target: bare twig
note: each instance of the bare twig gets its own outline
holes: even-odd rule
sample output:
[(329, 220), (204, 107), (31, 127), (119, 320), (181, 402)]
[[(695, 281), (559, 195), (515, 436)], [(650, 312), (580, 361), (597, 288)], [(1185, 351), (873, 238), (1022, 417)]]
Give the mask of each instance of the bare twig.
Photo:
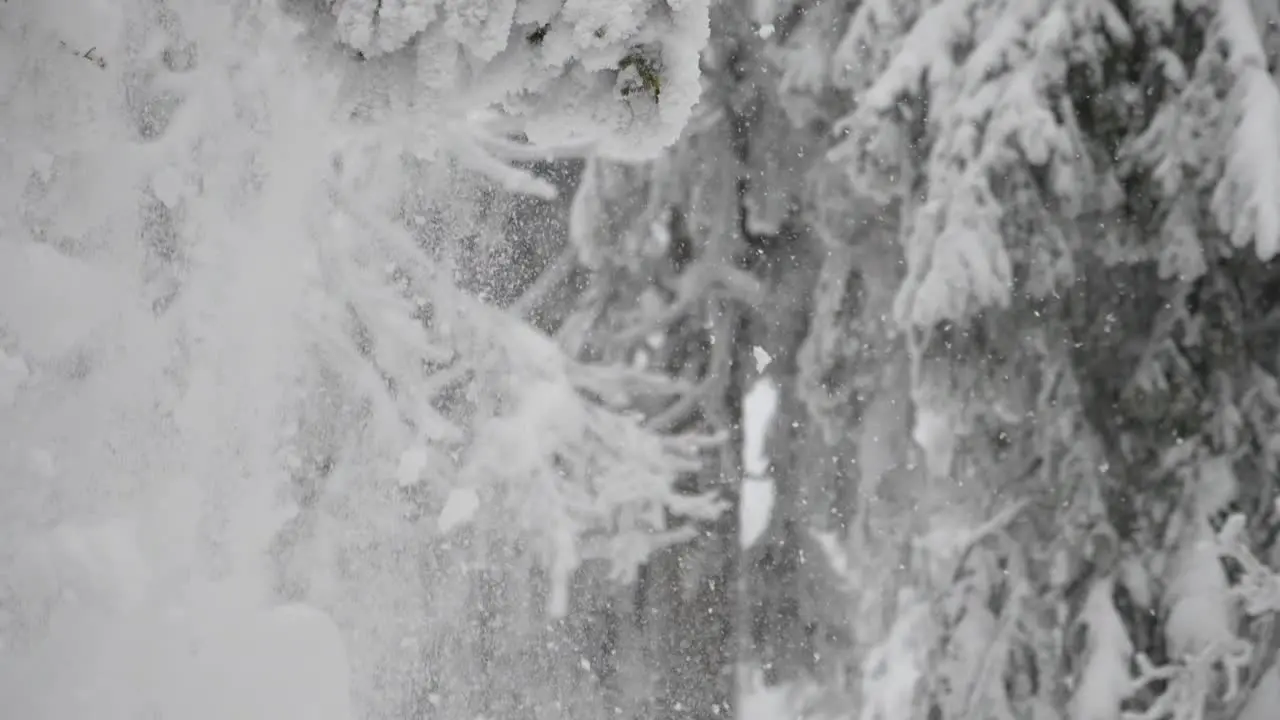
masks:
[(108, 66), (106, 60), (100, 56), (96, 54), (97, 50), (96, 46), (91, 47), (87, 50), (82, 52), (73, 48), (65, 42), (59, 41), (60, 47), (74, 55), (82, 59), (90, 61), (100, 69), (104, 69)]

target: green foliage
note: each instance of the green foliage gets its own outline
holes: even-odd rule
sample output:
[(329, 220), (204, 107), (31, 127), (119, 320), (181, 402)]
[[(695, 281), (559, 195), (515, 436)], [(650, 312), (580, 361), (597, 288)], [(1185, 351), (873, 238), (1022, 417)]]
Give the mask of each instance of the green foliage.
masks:
[(619, 61), (618, 66), (619, 73), (625, 73), (629, 70), (633, 70), (638, 79), (638, 84), (634, 82), (624, 82), (621, 92), (625, 98), (639, 92), (644, 92), (651, 96), (656, 103), (660, 100), (662, 86), (661, 63), (646, 52), (640, 49), (635, 49), (630, 52)]

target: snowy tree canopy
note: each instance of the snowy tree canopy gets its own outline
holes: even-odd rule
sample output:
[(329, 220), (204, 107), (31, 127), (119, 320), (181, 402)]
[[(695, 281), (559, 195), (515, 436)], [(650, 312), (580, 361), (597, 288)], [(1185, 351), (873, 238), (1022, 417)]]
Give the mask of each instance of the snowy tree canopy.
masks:
[(371, 82), (384, 86), (398, 123), (472, 121), (468, 113), (498, 110), (499, 134), (520, 133), (546, 154), (564, 146), (589, 144), (596, 152), (623, 158), (648, 158), (677, 139), (700, 95), (698, 58), (709, 34), (709, 0), (623, 0), (616, 2), (521, 0), (319, 0), (291, 0), (285, 4), (310, 22), (313, 35), (335, 39), (355, 54), (361, 67), (348, 71), (366, 93)]
[[(666, 329), (720, 299), (744, 305), (749, 342), (761, 342), (783, 397), (771, 461), (780, 497), (769, 529), (751, 559), (761, 576), (750, 599), (760, 664), (819, 674), (839, 716), (857, 707), (869, 718), (1077, 717), (1197, 717), (1205, 707), (1229, 717), (1264, 676), (1276, 655), (1271, 612), (1239, 605), (1274, 577), (1270, 563), (1245, 563), (1245, 577), (1223, 566), (1222, 522), (1235, 511), (1246, 530), (1240, 543), (1274, 558), (1275, 377), (1275, 218), (1277, 12), (1272, 2), (952, 1), (762, 2), (720, 7), (705, 62), (709, 93), (681, 142), (647, 170), (590, 171), (578, 197), (583, 229), (614, 231), (586, 244), (582, 261), (628, 288), (611, 299), (624, 315)], [(851, 607), (842, 621), (805, 550), (809, 532), (840, 539)], [(843, 623), (857, 639), (845, 652), (833, 651), (822, 631)], [(847, 662), (861, 667), (861, 683), (850, 683)], [(769, 301), (748, 299), (763, 285)]]
[[(586, 559), (607, 566), (619, 585), (653, 552), (690, 536), (671, 519), (716, 517), (724, 504), (712, 494), (676, 493), (674, 483), (717, 447), (713, 432), (668, 433), (650, 426), (640, 404), (677, 394), (682, 384), (624, 365), (576, 357), (520, 318), (461, 288), (459, 277), (501, 270), (471, 266), (466, 246), (502, 244), (503, 188), (549, 195), (550, 185), (513, 166), (567, 144), (618, 154), (653, 153), (676, 137), (699, 92), (697, 56), (708, 32), (707, 3), (634, 3), (602, 16), (592, 3), (304, 3), (139, 1), (116, 3), (0, 3), (0, 432), (5, 438), (1, 607), (0, 650), (0, 703), (32, 718), (143, 713), (148, 688), (103, 674), (91, 661), (67, 666), (86, 695), (55, 693), (19, 680), (85, 649), (118, 644), (117, 625), (146, 642), (179, 624), (250, 618), (261, 604), (298, 601), (320, 609), (342, 630), (358, 716), (392, 715), (418, 698), (425, 665), (440, 676), (477, 674), (464, 660), (480, 643), (465, 629), (478, 612), (507, 614), (536, 629), (569, 609), (571, 580)], [(522, 580), (482, 609), (470, 600), (494, 567)], [(165, 663), (171, 645), (159, 643), (154, 654), (131, 654), (118, 672), (143, 674)], [(250, 632), (239, 649), (197, 636), (210, 653), (252, 652)]]
[[(464, 0), (48, 0), (0, 2), (0, 398), (0, 705), (29, 718), (159, 714), (287, 717), (307, 700), (366, 718), (711, 720), (736, 714), (735, 664), (749, 658), (769, 683), (795, 682), (803, 716), (887, 720), (1257, 720), (1276, 684), (1280, 425), (1280, 134), (1280, 9), (1268, 0)], [(744, 552), (737, 537), (746, 393), (765, 380), (778, 398), (760, 474), (775, 496), (761, 536)], [(261, 673), (294, 659), (279, 686), (323, 685), (333, 694), (273, 694)], [(529, 195), (561, 223), (526, 226)], [(207, 680), (230, 676), (252, 688), (245, 698)]]
[[(1143, 717), (1196, 717), (1204, 706), (1240, 707), (1241, 693), (1205, 691), (1206, 677), (1259, 679), (1275, 653), (1266, 634), (1242, 651), (1270, 621), (1266, 613), (1238, 613), (1235, 581), (1220, 567), (1217, 529), (1228, 509), (1246, 509), (1253, 544), (1273, 516), (1273, 439), (1274, 337), (1253, 333), (1273, 301), (1277, 171), (1275, 7), (1262, 2), (942, 2), (787, 3), (765, 3), (755, 20), (778, 79), (772, 87), (796, 128), (814, 132), (830, 152), (810, 162), (798, 217), (830, 247), (819, 273), (800, 377), (811, 423), (865, 435), (859, 461), (866, 517), (851, 541), (853, 558), (874, 558), (899, 542), (913, 546), (910, 585), (926, 596), (896, 608), (901, 619), (887, 635), (874, 616), (859, 637), (884, 637), (882, 648), (899, 648), (905, 635), (934, 634), (936, 655), (922, 668), (918, 647), (900, 650), (914, 681), (880, 668), (866, 678), (886, 695), (880, 718), (931, 712), (938, 717), (1013, 717), (1073, 707), (1074, 718), (1115, 717), (1122, 705)], [(976, 524), (987, 539), (957, 555), (954, 534)], [(902, 521), (879, 524), (896, 496), (915, 525), (903, 538)], [(1134, 652), (1161, 655), (1128, 682)], [(885, 455), (919, 465), (921, 477), (895, 470)], [(854, 568), (863, 577), (891, 578), (875, 567), (886, 557)], [(982, 521), (1003, 506), (1019, 509), (1014, 519)], [(887, 442), (896, 435), (909, 438), (906, 451)], [(1068, 688), (1047, 679), (1073, 677)]]

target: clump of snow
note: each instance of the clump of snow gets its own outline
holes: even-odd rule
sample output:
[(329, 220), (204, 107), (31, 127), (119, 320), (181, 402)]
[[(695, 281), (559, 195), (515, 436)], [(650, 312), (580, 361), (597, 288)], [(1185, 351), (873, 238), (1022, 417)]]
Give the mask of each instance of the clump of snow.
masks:
[[(31, 627), (30, 653), (0, 657), (0, 705), (24, 718), (139, 717), (349, 720), (352, 704), (394, 706), (385, 676), (405, 636), (389, 608), (406, 595), (421, 595), (420, 577), (399, 577), (390, 552), (371, 558), (380, 586), (357, 604), (339, 582), (335, 546), (357, 532), (403, 526), (403, 515), (374, 502), (434, 471), (434, 443), (447, 439), (461, 449), (440, 466), (459, 478), (438, 519), (442, 531), (488, 522), (484, 532), (530, 536), (556, 581), (551, 609), (563, 612), (569, 577), (583, 557), (607, 557), (624, 577), (653, 549), (689, 536), (666, 527), (668, 514), (714, 518), (722, 503), (673, 491), (674, 476), (697, 468), (708, 437), (661, 437), (630, 414), (593, 398), (626, 396), (627, 378), (587, 373), (545, 337), (459, 292), (420, 240), (393, 222), (406, 178), (405, 150), (433, 164), (456, 136), (479, 154), (459, 154), (509, 187), (546, 194), (547, 185), (507, 170), (541, 151), (509, 139), (523, 131), (543, 146), (565, 138), (609, 153), (650, 154), (675, 139), (700, 91), (697, 56), (709, 33), (707, 0), (634, 2), (633, 12), (603, 16), (585, 2), (568, 8), (574, 22), (531, 43), (526, 22), (558, 23), (559, 4), (543, 2), (386, 0), (312, 4), (337, 9), (340, 36), (369, 51), (363, 64), (340, 58), (267, 3), (125, 0), (0, 3), (0, 67), (13, 70), (0, 85), (6, 143), (0, 150), (0, 212), (7, 222), (0, 250), (0, 399), (18, 410), (0, 413), (0, 435), (20, 453), (37, 446), (46, 456), (3, 458), (21, 484), (0, 525), (16, 535), (57, 526), (12, 565), (40, 564), (12, 612)], [(315, 552), (315, 588), (352, 642), (344, 648), (334, 623), (315, 611), (265, 609), (274, 584), (268, 561), (290, 494), (317, 460), (300, 449), (299, 406), (361, 417), (329, 428), (347, 453), (325, 479), (328, 504), (350, 510)], [(464, 434), (430, 409), (440, 390), (424, 372), (457, 356), (477, 374), (475, 425)], [(614, 85), (621, 59), (642, 49), (660, 69), (661, 91), (620, 96)], [(161, 118), (141, 99), (171, 91), (176, 108)], [(430, 337), (412, 301), (407, 292), (428, 298), (435, 315)], [(504, 113), (464, 132), (456, 128), (496, 104)]]
[(769, 463), (766, 445), (768, 430), (773, 422), (778, 402), (778, 388), (769, 378), (763, 378), (752, 385), (744, 397), (743, 406), (743, 456), (744, 470), (748, 476), (761, 476), (766, 473)]
[(1211, 647), (1228, 643), (1235, 638), (1234, 628), (1236, 620), (1230, 588), (1221, 567), (1217, 543), (1208, 535), (1192, 539), (1178, 555), (1172, 568), (1173, 576), (1166, 592), (1169, 604), (1165, 630), (1172, 657), (1188, 657)]
[(794, 700), (791, 685), (777, 685), (771, 686), (765, 683), (762, 671), (755, 668), (740, 668), (738, 685), (740, 692), (737, 705), (739, 710), (736, 720), (794, 720), (798, 715)]
[(743, 481), (741, 489), (740, 506), (740, 543), (743, 548), (750, 547), (763, 536), (768, 527), (776, 495), (776, 489), (773, 481), (769, 479), (749, 478)]
[(869, 650), (862, 665), (862, 681), (865, 697), (859, 716), (860, 720), (898, 720), (916, 716), (919, 686), (926, 674), (931, 626), (928, 603), (915, 599), (910, 591), (904, 591), (898, 599), (900, 611), (884, 641)]
[(437, 519), (439, 531), (446, 534), (472, 521), (480, 505), (480, 499), (477, 493), (472, 488), (457, 488), (450, 492), (442, 509)]
[(934, 477), (941, 478), (950, 474), (962, 429), (961, 404), (935, 388), (931, 388), (927, 379), (922, 388), (913, 393), (915, 402), (914, 424), (912, 428), (912, 438), (922, 451), (927, 471)]
[(756, 365), (757, 372), (761, 372), (771, 364), (773, 358), (762, 348), (757, 346), (752, 348), (752, 355)]
[(419, 483), (422, 479), (422, 473), (428, 462), (428, 452), (426, 446), (417, 446), (405, 451), (401, 456), (398, 467), (397, 477), (400, 487), (410, 487)]
[(1200, 462), (1194, 477), (1194, 514), (1173, 560), (1165, 596), (1167, 616), (1165, 631), (1172, 657), (1189, 657), (1211, 648), (1228, 646), (1235, 640), (1236, 610), (1231, 588), (1221, 563), (1221, 541), (1209, 524), (1209, 519), (1231, 502), (1237, 494), (1238, 482), (1229, 457), (1212, 457)]
[[(22, 718), (122, 717), (247, 718), (311, 717), (350, 720), (342, 701), (350, 670), (337, 661), (336, 631), (288, 618), (274, 624), (258, 613), (224, 608), (201, 613), (196, 588), (211, 576), (222, 577), (239, 595), (259, 600), (270, 590), (262, 560), (278, 521), (277, 495), (287, 477), (277, 455), (285, 418), (313, 348), (302, 339), (312, 315), (314, 238), (310, 222), (322, 197), (324, 121), (333, 106), (322, 79), (303, 58), (272, 57), (274, 15), (264, 8), (251, 29), (238, 22), (247, 4), (165, 3), (163, 23), (150, 1), (52, 0), (38, 3), (0, 3), (0, 105), (7, 143), (0, 147), (0, 210), (11, 222), (0, 245), (0, 392), (6, 405), (0, 417), (7, 488), (0, 551), (3, 603), (23, 635), (20, 650), (0, 656), (0, 708)], [(184, 29), (200, 48), (200, 70), (166, 68), (163, 50)], [(138, 101), (150, 84), (169, 84), (182, 98), (172, 117), (158, 118)], [(164, 303), (153, 303), (151, 277), (166, 272), (178, 291)], [(155, 201), (183, 212), (153, 218)], [(305, 680), (306, 662), (329, 664)]]
[(8, 354), (0, 348), (0, 405), (7, 405), (12, 403), (17, 391), (30, 379), (30, 369), (22, 357)]
[(54, 539), (56, 546), (84, 577), (90, 579), (96, 596), (113, 598), (127, 606), (138, 605), (146, 595), (151, 578), (148, 562), (139, 544), (136, 525), (126, 518), (114, 518), (107, 521), (91, 525), (73, 525), (65, 524), (54, 531)]
[(29, 467), (35, 472), (41, 476), (47, 478), (52, 477), (57, 471), (57, 465), (52, 453), (46, 449), (42, 448), (32, 448), (29, 453)]
[[(550, 3), (543, 0), (470, 0), (441, 3), (437, 0), (346, 0), (332, 6), (337, 19), (336, 34), (342, 42), (363, 54), (364, 60), (399, 76), (398, 51), (409, 47), (418, 57), (418, 75), (407, 82), (402, 76), (391, 82), (406, 106), (422, 109), (447, 98), (448, 111), (460, 116), (497, 105), (535, 145), (555, 147), (588, 139), (604, 155), (633, 159), (649, 158), (678, 138), (701, 94), (699, 56), (710, 34), (710, 6), (708, 0), (669, 3), (652, 0)], [(644, 92), (619, 92), (618, 77), (639, 71), (635, 63), (623, 61), (641, 54), (651, 59), (642, 75)]]
[(1234, 92), (1235, 126), (1229, 133), (1229, 146), (1222, 178), (1213, 196), (1213, 208), (1220, 226), (1227, 231), (1236, 246), (1243, 247), (1252, 242), (1259, 260), (1268, 261), (1280, 253), (1280, 137), (1274, 129), (1280, 125), (1280, 89), (1267, 69), (1266, 55), (1259, 39), (1260, 33), (1247, 0), (1223, 0), (1218, 19), (1219, 31), (1231, 49), (1229, 62), (1238, 77)]
[(1103, 578), (1091, 588), (1079, 621), (1086, 627), (1087, 643), (1082, 659), (1083, 672), (1073, 697), (1071, 707), (1071, 720), (1111, 720), (1117, 717), (1122, 702), (1129, 697), (1133, 687), (1129, 665), (1134, 647), (1112, 601), (1113, 581)]
[(1238, 716), (1238, 720), (1270, 720), (1274, 717), (1273, 713), (1280, 707), (1280, 666), (1272, 665), (1265, 673), (1254, 689), (1245, 705)]
[[(739, 536), (742, 547), (749, 547), (762, 537), (769, 524), (776, 493), (773, 480), (765, 476), (770, 463), (766, 446), (769, 426), (773, 423), (778, 401), (778, 391), (775, 383), (766, 377), (755, 382), (745, 395), (743, 406), (743, 464), (745, 476), (741, 489), (739, 516)], [(758, 353), (765, 354), (761, 348), (754, 348)]]
[(185, 190), (181, 177), (176, 170), (171, 167), (164, 167), (154, 177), (152, 181), (152, 189), (158, 200), (171, 209), (176, 208), (181, 200)]

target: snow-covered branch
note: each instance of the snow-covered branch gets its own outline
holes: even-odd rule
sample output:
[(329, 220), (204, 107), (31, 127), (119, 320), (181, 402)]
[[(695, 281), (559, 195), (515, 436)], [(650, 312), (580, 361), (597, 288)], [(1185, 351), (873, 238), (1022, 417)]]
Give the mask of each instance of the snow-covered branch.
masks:
[(609, 3), (580, 0), (559, 3), (531, 0), (339, 0), (327, 4), (335, 19), (334, 34), (346, 46), (359, 53), (359, 63), (398, 69), (406, 53), (414, 59), (413, 79), (396, 90), (408, 105), (446, 103), (453, 113), (498, 110), (536, 145), (561, 147), (594, 144), (598, 152), (612, 157), (650, 157), (679, 138), (700, 94), (698, 57), (709, 35), (709, 0), (669, 3), (656, 0), (625, 0)]

